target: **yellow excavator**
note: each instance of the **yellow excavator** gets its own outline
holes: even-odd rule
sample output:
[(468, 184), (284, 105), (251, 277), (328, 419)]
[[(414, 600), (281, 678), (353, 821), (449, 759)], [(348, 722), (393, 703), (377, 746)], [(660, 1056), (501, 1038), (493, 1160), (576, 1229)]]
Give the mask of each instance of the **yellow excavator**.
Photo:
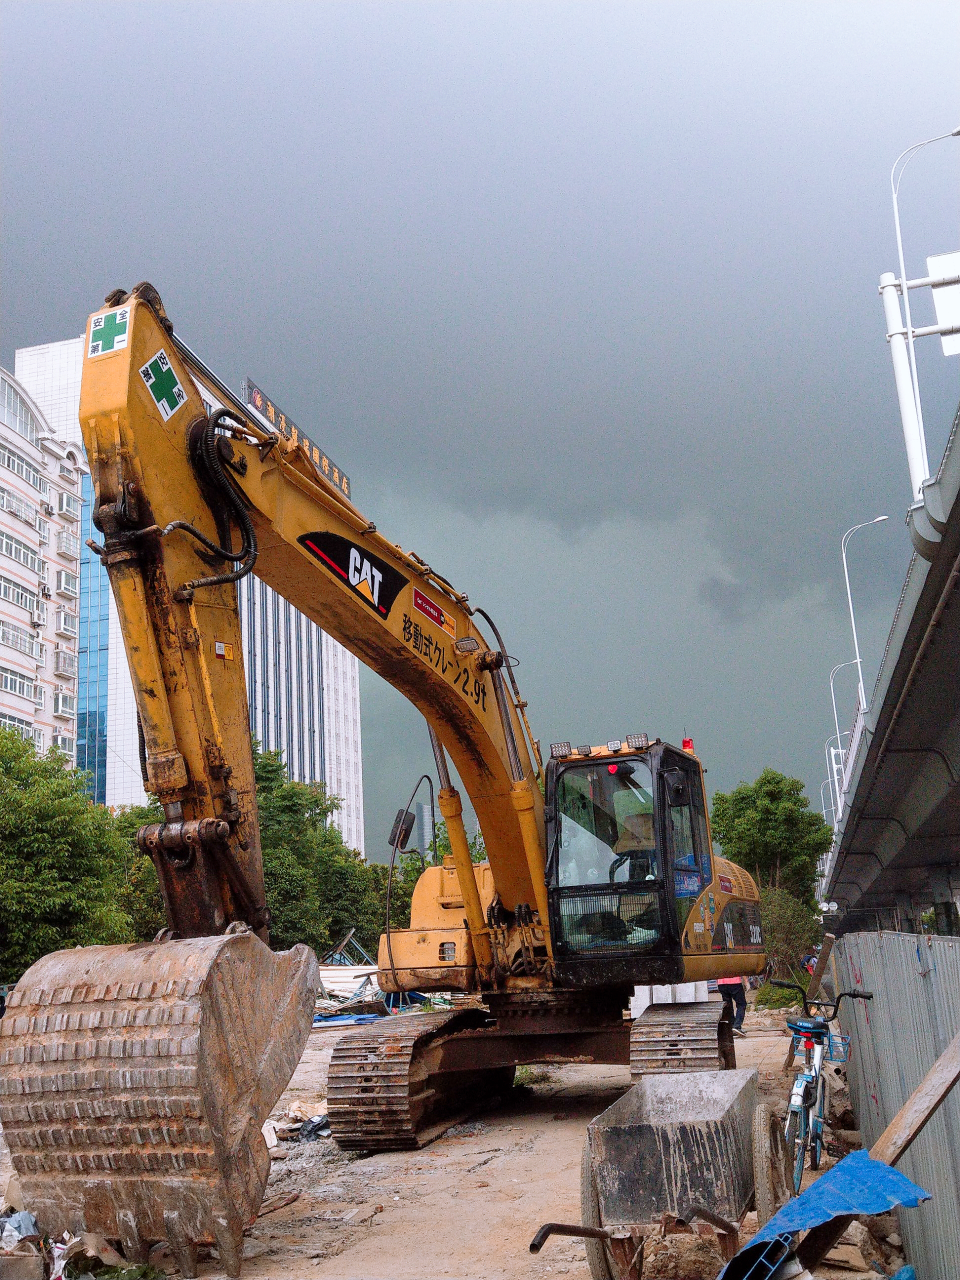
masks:
[[(227, 1274), (239, 1275), (243, 1228), (258, 1211), (270, 1165), (261, 1127), (300, 1058), (312, 1020), (318, 969), (308, 948), (270, 952), (236, 583), (253, 572), (407, 697), (427, 719), (452, 855), (424, 871), (414, 890), (409, 929), (387, 929), (379, 949), (379, 983), (384, 992), (459, 992), (452, 1009), (382, 1019), (342, 1037), (330, 1066), (327, 1105), (334, 1138), (345, 1149), (397, 1149), (429, 1141), (482, 1098), (509, 1089), (517, 1063), (546, 1062), (630, 1063), (634, 1074), (735, 1066), (730, 1024), (711, 1002), (653, 1006), (631, 1024), (626, 1012), (635, 984), (670, 984), (763, 970), (758, 890), (748, 874), (712, 851), (702, 772), (689, 741), (678, 749), (639, 731), (597, 745), (552, 744), (545, 767), (497, 627), (423, 560), (392, 543), (353, 506), (327, 459), (294, 429), (268, 430), (177, 337), (154, 288), (111, 293), (87, 326), (80, 413), (95, 495), (96, 550), (110, 578), (138, 706), (145, 785), (163, 807), (164, 820), (139, 831), (138, 843), (157, 868), (169, 926), (152, 944), (84, 948), (43, 957), (17, 984), (0, 1027), (0, 1119), (28, 1203), (49, 1232), (98, 1230), (138, 1261), (155, 1241), (169, 1241), (185, 1276), (196, 1274), (196, 1244), (215, 1244)], [(473, 865), (451, 761), (481, 824), (488, 861)]]

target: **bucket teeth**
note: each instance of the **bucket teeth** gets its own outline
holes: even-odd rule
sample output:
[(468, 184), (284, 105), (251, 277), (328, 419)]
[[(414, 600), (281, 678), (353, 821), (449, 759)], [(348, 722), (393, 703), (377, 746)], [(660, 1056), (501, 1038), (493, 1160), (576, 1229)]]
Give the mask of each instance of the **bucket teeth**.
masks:
[(196, 1244), (216, 1245), (226, 1274), (239, 1275), (243, 1228), (259, 1209), (271, 1162), (260, 1128), (293, 1073), (309, 1033), (318, 978), (315, 956), (303, 945), (276, 955), (251, 932), (135, 946), (96, 947), (53, 953), (38, 961), (17, 984), (0, 1027), (0, 1121), (26, 1201), (51, 1237), (92, 1230), (120, 1243), (130, 1264), (146, 1261), (150, 1247), (161, 1240), (169, 1243), (184, 1277), (196, 1275)]

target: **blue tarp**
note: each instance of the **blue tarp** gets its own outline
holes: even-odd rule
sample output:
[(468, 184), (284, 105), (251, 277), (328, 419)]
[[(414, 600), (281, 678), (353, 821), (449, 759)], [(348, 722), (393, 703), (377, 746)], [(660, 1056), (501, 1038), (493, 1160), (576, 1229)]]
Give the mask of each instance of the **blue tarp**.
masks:
[(784, 1232), (792, 1233), (811, 1228), (840, 1215), (881, 1214), (898, 1205), (916, 1207), (920, 1202), (931, 1198), (930, 1194), (913, 1183), (892, 1166), (871, 1159), (868, 1151), (854, 1151), (825, 1173), (797, 1198), (791, 1200), (760, 1229), (753, 1241), (770, 1239)]
[(313, 1026), (350, 1025), (356, 1025), (365, 1024), (379, 1019), (383, 1015), (373, 1014), (356, 1014), (354, 1015), (338, 1015), (326, 1017), (321, 1015), (314, 1015)]
[[(860, 1214), (873, 1215), (883, 1213), (898, 1205), (913, 1207), (932, 1196), (892, 1167), (871, 1159), (867, 1151), (855, 1151), (824, 1174), (797, 1198), (791, 1200), (769, 1221), (722, 1271), (718, 1280), (767, 1280), (777, 1272), (790, 1250), (790, 1241), (797, 1232), (812, 1228), (839, 1216)], [(906, 1267), (896, 1274), (895, 1280), (915, 1280), (912, 1267)]]

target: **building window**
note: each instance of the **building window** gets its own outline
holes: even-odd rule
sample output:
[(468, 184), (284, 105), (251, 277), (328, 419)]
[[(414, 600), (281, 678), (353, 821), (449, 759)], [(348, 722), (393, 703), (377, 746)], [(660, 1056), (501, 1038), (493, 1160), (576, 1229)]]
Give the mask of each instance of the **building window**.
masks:
[(57, 634), (68, 637), (75, 638), (78, 634), (78, 620), (77, 615), (63, 608), (58, 608), (56, 618), (56, 630)]
[(49, 484), (36, 466), (24, 457), (0, 442), (0, 465), (15, 473), (23, 479), (45, 497), (49, 494)]
[(31, 570), (39, 574), (41, 561), (39, 555), (31, 547), (4, 530), (0, 530), (0, 552)]
[(71, 572), (64, 570), (58, 570), (56, 577), (56, 589), (58, 594), (67, 597), (75, 599), (79, 599), (79, 579), (77, 575)]
[(38, 611), (38, 598), (36, 593), (29, 590), (19, 583), (0, 574), (0, 599), (8, 601), (29, 611), (33, 614)]
[(76, 678), (78, 665), (77, 655), (57, 645), (54, 651), (54, 674), (59, 677)]
[(74, 755), (76, 745), (75, 738), (67, 734), (58, 731), (53, 733), (52, 744), (53, 748), (63, 752), (72, 758)]
[(57, 534), (57, 550), (59, 554), (74, 560), (78, 560), (80, 556), (81, 544), (79, 538), (73, 535), (66, 530), (59, 530)]
[(5, 423), (35, 446), (39, 446), (40, 424), (35, 416), (12, 385), (4, 378), (0, 378), (0, 417)]
[(63, 690), (55, 690), (53, 704), (53, 713), (55, 717), (69, 719), (76, 719), (76, 696)]
[(0, 485), (0, 509), (8, 511), (27, 524), (35, 527), (39, 518), (39, 513), (36, 506), (12, 491)]
[(33, 727), (29, 721), (8, 713), (0, 712), (0, 728), (16, 731), (24, 740), (34, 740), (39, 744), (42, 740), (41, 731)]
[(81, 509), (81, 500), (74, 494), (61, 491), (59, 494), (58, 505), (59, 514), (64, 518), (73, 521), (80, 519)]
[(34, 680), (22, 673), (6, 667), (0, 666), (0, 690), (34, 701), (38, 705), (43, 705), (43, 691), (41, 686)]
[(42, 656), (42, 646), (32, 632), (11, 622), (4, 620), (0, 620), (0, 644), (15, 650), (39, 661)]

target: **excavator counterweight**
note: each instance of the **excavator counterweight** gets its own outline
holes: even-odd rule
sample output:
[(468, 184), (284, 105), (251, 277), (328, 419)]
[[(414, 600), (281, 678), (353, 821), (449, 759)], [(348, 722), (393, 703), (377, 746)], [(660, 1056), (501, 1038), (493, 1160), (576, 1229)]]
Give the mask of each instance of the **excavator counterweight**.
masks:
[[(241, 1231), (260, 1203), (269, 1164), (260, 1126), (290, 1077), (308, 1033), (318, 972), (305, 947), (270, 952), (236, 583), (252, 572), (407, 697), (427, 720), (452, 854), (424, 872), (414, 891), (409, 929), (388, 929), (379, 946), (379, 982), (384, 991), (457, 991), (473, 998), (455, 1011), (385, 1019), (339, 1040), (329, 1072), (329, 1114), (335, 1139), (347, 1149), (394, 1149), (428, 1142), (481, 1099), (508, 1091), (519, 1063), (578, 1061), (632, 1064), (635, 1073), (733, 1066), (732, 1042), (713, 1006), (681, 1006), (631, 1024), (624, 1014), (634, 987), (761, 971), (764, 961), (757, 888), (747, 873), (713, 854), (701, 765), (692, 753), (640, 734), (594, 746), (555, 745), (544, 767), (499, 630), (423, 560), (392, 543), (353, 506), (308, 441), (264, 426), (178, 338), (153, 287), (111, 294), (88, 323), (79, 414), (95, 491), (93, 517), (118, 613), (139, 714), (145, 787), (161, 804), (164, 819), (139, 831), (139, 847), (156, 865), (169, 927), (152, 945), (88, 948), (44, 957), (19, 981), (0, 1029), (0, 1115), (26, 1195), (50, 1231), (100, 1230), (138, 1260), (157, 1239), (170, 1241), (185, 1276), (195, 1274), (195, 1245), (215, 1242), (228, 1273), (239, 1274)], [(479, 818), (488, 861), (473, 865), (455, 773)]]

